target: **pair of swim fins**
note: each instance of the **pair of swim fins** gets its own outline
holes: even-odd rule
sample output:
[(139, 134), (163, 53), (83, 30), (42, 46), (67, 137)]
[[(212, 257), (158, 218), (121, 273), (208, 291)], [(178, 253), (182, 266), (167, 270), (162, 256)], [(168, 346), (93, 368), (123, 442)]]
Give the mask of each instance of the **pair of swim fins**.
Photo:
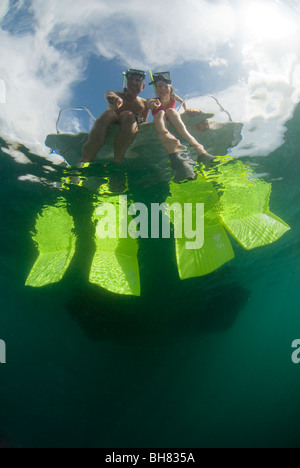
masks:
[(249, 250), (271, 244), (280, 239), (290, 228), (287, 224), (269, 210), (269, 205), (272, 188), (270, 184), (256, 178), (251, 169), (240, 161), (232, 162), (233, 158), (219, 157), (219, 164), (209, 170), (198, 171), (198, 179), (180, 184), (171, 181), (170, 187), (171, 195), (167, 200), (168, 204), (179, 203), (183, 208), (185, 203), (204, 203), (204, 244), (200, 249), (190, 250), (186, 247), (192, 234), (187, 232), (181, 239), (175, 239), (176, 257), (180, 279), (185, 279), (207, 275), (218, 269), (226, 263), (234, 259), (235, 255), (227, 233), (231, 234), (244, 249)]
[[(75, 253), (76, 241), (76, 236), (74, 232), (74, 222), (67, 210), (66, 203), (60, 203), (55, 206), (44, 208), (41, 214), (37, 219), (35, 228), (36, 232), (32, 237), (38, 248), (39, 255), (26, 281), (26, 286), (39, 287), (59, 282), (63, 277), (72, 260)], [(95, 242), (96, 250), (90, 272), (89, 281), (111, 292), (118, 294), (140, 296), (140, 280), (137, 254), (138, 250), (137, 240), (130, 238), (122, 239), (118, 238), (100, 238), (97, 233), (98, 226), (96, 226)], [(117, 232), (119, 232), (119, 225), (122, 221), (122, 212), (119, 205), (119, 197), (101, 196), (96, 196), (93, 220), (97, 225), (103, 218), (103, 212), (100, 208), (103, 203), (108, 202), (115, 207)], [(130, 222), (132, 218), (128, 217), (126, 222)]]

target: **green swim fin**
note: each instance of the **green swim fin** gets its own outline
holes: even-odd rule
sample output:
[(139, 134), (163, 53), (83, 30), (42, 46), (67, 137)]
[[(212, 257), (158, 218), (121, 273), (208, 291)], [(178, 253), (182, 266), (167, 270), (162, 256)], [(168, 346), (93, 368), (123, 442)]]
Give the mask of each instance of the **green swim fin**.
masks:
[(244, 249), (249, 250), (274, 243), (284, 235), (290, 228), (285, 222), (269, 211), (269, 204), (271, 193), (272, 185), (260, 179), (254, 178), (254, 174), (251, 168), (240, 161), (232, 163), (223, 165), (217, 168), (218, 174), (216, 178), (222, 194), (220, 198), (220, 215), (225, 227), (228, 231), (239, 243)]
[[(119, 196), (108, 196), (102, 195), (97, 197), (93, 219), (97, 224), (95, 239), (96, 251), (92, 264), (89, 281), (111, 292), (122, 295), (127, 295), (140, 296), (140, 280), (138, 260), (137, 256), (138, 250), (138, 245), (137, 240), (127, 236), (127, 238), (120, 238), (119, 232), (120, 224), (128, 230), (128, 226), (131, 220), (130, 216), (127, 216), (127, 198), (120, 197), (126, 200), (125, 210), (121, 209)], [(110, 230), (113, 226), (114, 231), (113, 235), (103, 238), (103, 228), (107, 215), (111, 222), (107, 222), (107, 226)], [(110, 210), (105, 212), (103, 206), (108, 203), (107, 209)], [(112, 217), (109, 216), (109, 211)]]
[[(217, 208), (219, 199), (216, 191), (211, 183), (207, 182), (203, 176), (199, 174), (197, 180), (182, 184), (177, 184), (172, 181), (170, 185), (171, 196), (167, 200), (168, 204), (178, 203), (183, 209), (185, 203), (193, 203), (193, 216), (195, 220), (196, 203), (204, 203), (204, 243), (202, 248), (189, 250), (186, 243), (192, 241), (189, 237), (189, 233), (183, 231), (183, 237), (175, 239), (176, 257), (180, 279), (186, 279), (204, 276), (213, 272), (235, 257), (230, 241), (223, 226), (218, 216)], [(171, 220), (174, 224), (174, 218), (171, 214)]]
[(75, 253), (76, 236), (73, 232), (74, 227), (74, 223), (72, 218), (69, 214), (66, 207), (66, 203), (64, 201), (55, 206), (45, 207), (42, 212), (37, 218), (35, 227), (36, 233), (32, 237), (38, 248), (39, 252), (39, 256), (30, 273), (26, 281), (26, 286), (36, 287), (40, 287), (59, 282), (63, 277)]

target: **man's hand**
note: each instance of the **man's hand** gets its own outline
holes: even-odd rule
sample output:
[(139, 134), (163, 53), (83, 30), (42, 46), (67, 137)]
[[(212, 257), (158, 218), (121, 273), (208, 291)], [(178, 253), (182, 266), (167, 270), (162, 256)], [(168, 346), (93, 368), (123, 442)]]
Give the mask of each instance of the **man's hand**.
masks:
[(123, 99), (118, 96), (114, 95), (116, 96), (107, 96), (107, 100), (109, 104), (109, 105), (113, 106), (114, 110), (117, 110), (121, 108), (123, 104)]

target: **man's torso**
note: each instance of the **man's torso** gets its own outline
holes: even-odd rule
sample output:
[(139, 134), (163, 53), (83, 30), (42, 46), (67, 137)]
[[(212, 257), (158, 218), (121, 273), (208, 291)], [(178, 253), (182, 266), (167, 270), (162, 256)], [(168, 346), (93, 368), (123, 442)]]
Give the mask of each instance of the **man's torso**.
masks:
[(116, 92), (117, 95), (122, 98), (123, 102), (123, 104), (116, 112), (119, 116), (122, 112), (127, 111), (129, 111), (136, 115), (137, 118), (142, 118), (144, 115), (147, 106), (147, 102), (146, 100), (139, 97), (132, 99), (125, 93), (123, 92)]

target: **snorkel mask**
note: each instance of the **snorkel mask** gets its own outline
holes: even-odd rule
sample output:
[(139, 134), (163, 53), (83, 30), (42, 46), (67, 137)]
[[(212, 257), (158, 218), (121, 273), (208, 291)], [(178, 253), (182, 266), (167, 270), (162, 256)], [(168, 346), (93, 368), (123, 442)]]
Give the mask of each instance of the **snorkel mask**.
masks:
[(149, 74), (150, 72), (150, 77), (152, 81), (148, 84), (151, 85), (153, 85), (155, 93), (157, 94), (157, 83), (160, 81), (162, 81), (170, 85), (172, 84), (171, 75), (170, 77), (170, 72), (162, 72), (154, 73), (154, 75), (150, 69)]
[(162, 81), (170, 85), (172, 84), (171, 75), (170, 77), (170, 72), (160, 72), (152, 74), (152, 73), (150, 70), (151, 83), (148, 84), (156, 86), (156, 84), (160, 81)]
[(127, 72), (123, 72), (124, 80), (124, 90), (128, 89), (127, 88), (128, 79), (135, 75), (139, 76), (142, 80), (144, 80), (146, 76), (146, 72), (141, 70), (131, 69), (130, 68)]

